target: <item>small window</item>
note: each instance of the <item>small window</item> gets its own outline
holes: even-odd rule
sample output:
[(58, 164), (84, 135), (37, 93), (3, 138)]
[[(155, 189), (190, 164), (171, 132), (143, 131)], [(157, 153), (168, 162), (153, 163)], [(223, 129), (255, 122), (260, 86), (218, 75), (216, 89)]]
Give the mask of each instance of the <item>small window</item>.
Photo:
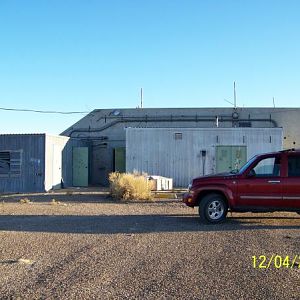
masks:
[(174, 137), (175, 135), (175, 140), (182, 140), (182, 133), (175, 133), (175, 134)]
[(20, 176), (21, 172), (21, 151), (0, 151), (0, 176), (5, 176), (3, 177), (9, 176), (13, 177), (14, 176)]
[(10, 168), (10, 152), (6, 151), (2, 151), (1, 153), (0, 151), (0, 174), (7, 175), (9, 174)]
[(291, 156), (289, 157), (288, 158), (288, 176), (291, 177), (300, 177), (300, 157), (296, 156)]

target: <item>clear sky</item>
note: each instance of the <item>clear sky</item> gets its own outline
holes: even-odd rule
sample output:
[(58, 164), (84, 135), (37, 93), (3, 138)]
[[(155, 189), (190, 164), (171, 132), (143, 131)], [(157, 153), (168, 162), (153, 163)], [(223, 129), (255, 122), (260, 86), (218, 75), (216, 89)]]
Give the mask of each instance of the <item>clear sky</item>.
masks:
[[(135, 108), (139, 103), (140, 87), (144, 89), (144, 107), (216, 107), (231, 106), (224, 99), (233, 101), (233, 81), (237, 81), (237, 105), (246, 107), (273, 106), (273, 96), (277, 107), (298, 107), (300, 96), (300, 1), (282, 0), (236, 1), (224, 0), (96, 0), (35, 0), (0, 0), (0, 107), (69, 111), (88, 111), (98, 108)], [(0, 111), (0, 133), (46, 132), (55, 134), (59, 133), (80, 119), (84, 115), (45, 115), (30, 113)]]

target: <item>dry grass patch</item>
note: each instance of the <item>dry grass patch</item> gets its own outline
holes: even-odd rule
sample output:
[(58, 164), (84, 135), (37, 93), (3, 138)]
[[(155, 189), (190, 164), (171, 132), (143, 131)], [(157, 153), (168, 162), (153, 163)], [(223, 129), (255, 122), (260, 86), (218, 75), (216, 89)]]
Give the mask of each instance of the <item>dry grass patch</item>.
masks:
[(19, 201), (20, 204), (27, 204), (32, 203), (31, 200), (26, 197), (25, 198), (21, 198)]
[(151, 200), (153, 197), (151, 190), (152, 186), (151, 182), (147, 181), (146, 175), (137, 173), (122, 173), (114, 172), (109, 174), (110, 190), (111, 196), (117, 199), (128, 200)]
[(57, 200), (53, 198), (50, 203), (52, 205), (56, 205), (60, 204), (60, 201), (57, 201)]
[(51, 205), (60, 205), (67, 206), (67, 204), (63, 203), (62, 202), (57, 200), (53, 198), (50, 202)]

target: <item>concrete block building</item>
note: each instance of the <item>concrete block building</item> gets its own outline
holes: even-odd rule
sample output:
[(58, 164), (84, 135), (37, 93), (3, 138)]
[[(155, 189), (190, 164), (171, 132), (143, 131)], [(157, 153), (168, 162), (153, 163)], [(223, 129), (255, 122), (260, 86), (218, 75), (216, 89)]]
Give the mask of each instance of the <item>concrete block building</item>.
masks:
[[(113, 171), (132, 171), (133, 167), (132, 162), (133, 156), (139, 154), (138, 160), (144, 161), (139, 171), (144, 171), (154, 175), (161, 175), (172, 178), (172, 172), (182, 172), (182, 167), (169, 166), (170, 172), (163, 171), (164, 165), (160, 163), (158, 168), (153, 169), (154, 159), (150, 159), (151, 153), (156, 153), (156, 161), (162, 161), (170, 155), (170, 144), (156, 141), (170, 129), (169, 135), (174, 139), (182, 137), (183, 141), (188, 136), (183, 134), (184, 131), (197, 129), (199, 133), (195, 145), (191, 139), (189, 144), (185, 144), (187, 149), (195, 149), (187, 157), (183, 150), (179, 151), (179, 143), (175, 144), (176, 150), (189, 167), (190, 173), (184, 180), (174, 181), (175, 185), (185, 185), (190, 176), (205, 174), (220, 171), (213, 160), (220, 159), (220, 153), (230, 157), (233, 152), (243, 156), (243, 161), (249, 159), (253, 153), (258, 153), (279, 150), (283, 148), (299, 148), (300, 140), (299, 122), (300, 108), (141, 108), (135, 109), (96, 109), (66, 130), (61, 134), (68, 137), (90, 141), (85, 158), (89, 167), (89, 185), (108, 185), (108, 174)], [(132, 128), (151, 129), (158, 129), (153, 134), (150, 151), (150, 146), (143, 137), (147, 131), (143, 132), (140, 138), (127, 140), (126, 133)], [(204, 172), (201, 163), (196, 164), (190, 163), (203, 154), (208, 154)], [(213, 137), (210, 143), (204, 142), (203, 135), (206, 129), (211, 129), (209, 135)], [(240, 146), (240, 151), (236, 152), (234, 146)], [(231, 129), (226, 133), (222, 129)], [(238, 134), (242, 130), (243, 134)]]

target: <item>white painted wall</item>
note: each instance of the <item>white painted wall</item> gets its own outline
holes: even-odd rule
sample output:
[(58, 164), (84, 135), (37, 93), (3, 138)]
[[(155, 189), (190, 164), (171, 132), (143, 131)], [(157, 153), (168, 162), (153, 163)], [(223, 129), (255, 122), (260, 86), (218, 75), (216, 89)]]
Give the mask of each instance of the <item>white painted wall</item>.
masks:
[(46, 135), (45, 148), (45, 190), (47, 191), (51, 189), (55, 189), (60, 188), (61, 184), (62, 174), (62, 154), (65, 147), (69, 140), (69, 137)]

